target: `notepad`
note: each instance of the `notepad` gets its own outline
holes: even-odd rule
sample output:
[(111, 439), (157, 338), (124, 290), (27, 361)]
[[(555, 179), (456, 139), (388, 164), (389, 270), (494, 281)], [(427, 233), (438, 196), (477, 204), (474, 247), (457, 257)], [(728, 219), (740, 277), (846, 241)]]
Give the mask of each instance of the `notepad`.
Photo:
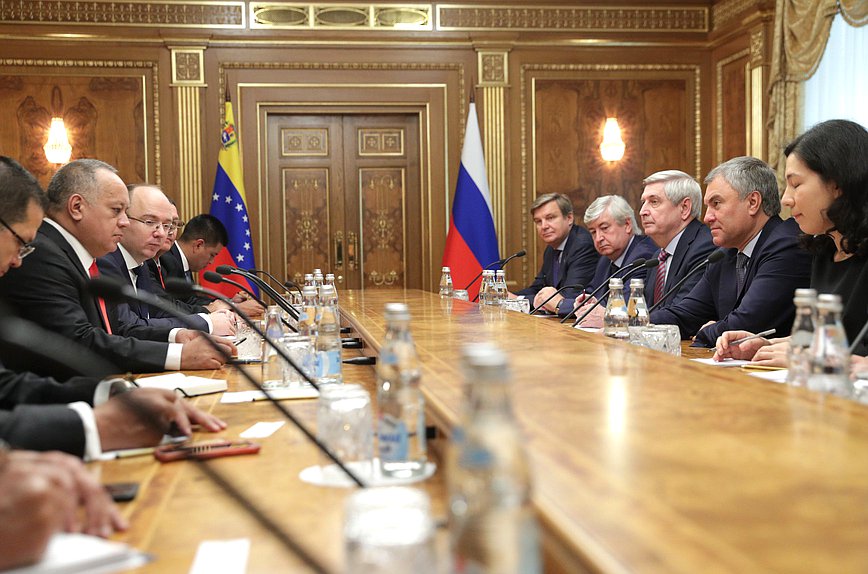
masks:
[(739, 367), (743, 365), (747, 365), (751, 363), (751, 361), (745, 360), (725, 359), (721, 361), (716, 361), (711, 358), (695, 358), (690, 360), (703, 364), (719, 367)]
[(125, 544), (83, 534), (65, 533), (58, 533), (53, 535), (42, 559), (35, 565), (8, 571), (4, 574), (85, 574), (121, 572), (146, 564), (151, 558)]
[(172, 373), (168, 374), (146, 377), (141, 377), (135, 380), (135, 384), (142, 388), (160, 388), (179, 392), (188, 397), (196, 396), (211, 393), (227, 391), (227, 380), (219, 379), (212, 379), (203, 377), (186, 375), (182, 373)]
[[(312, 387), (306, 385), (299, 387), (291, 388), (271, 389), (269, 393), (274, 400), (293, 400), (318, 398), (319, 392)], [(221, 403), (226, 404), (243, 403), (268, 400), (264, 392), (257, 390), (244, 391), (225, 393), (221, 398)]]

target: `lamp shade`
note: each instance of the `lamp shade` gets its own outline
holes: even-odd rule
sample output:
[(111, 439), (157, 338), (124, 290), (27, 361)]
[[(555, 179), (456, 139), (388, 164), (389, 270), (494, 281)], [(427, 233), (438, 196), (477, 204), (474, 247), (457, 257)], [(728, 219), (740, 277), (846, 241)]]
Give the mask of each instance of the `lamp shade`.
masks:
[(58, 117), (54, 117), (51, 121), (47, 142), (43, 148), (48, 161), (57, 164), (64, 164), (68, 162), (71, 156), (72, 148), (69, 142), (65, 126), (62, 118)]
[(605, 161), (618, 161), (623, 157), (625, 150), (625, 145), (622, 139), (621, 131), (616, 118), (607, 118), (604, 129), (603, 141), (600, 145), (601, 155)]

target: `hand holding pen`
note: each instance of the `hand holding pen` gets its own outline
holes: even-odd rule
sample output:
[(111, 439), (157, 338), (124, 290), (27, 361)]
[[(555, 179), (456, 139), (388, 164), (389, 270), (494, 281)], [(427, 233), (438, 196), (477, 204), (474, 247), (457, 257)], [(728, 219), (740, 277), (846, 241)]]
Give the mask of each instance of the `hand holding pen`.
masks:
[(717, 339), (713, 359), (719, 361), (729, 358), (741, 360), (752, 360), (760, 348), (772, 344), (765, 337), (774, 333), (776, 329), (771, 329), (756, 334), (746, 331), (726, 331)]

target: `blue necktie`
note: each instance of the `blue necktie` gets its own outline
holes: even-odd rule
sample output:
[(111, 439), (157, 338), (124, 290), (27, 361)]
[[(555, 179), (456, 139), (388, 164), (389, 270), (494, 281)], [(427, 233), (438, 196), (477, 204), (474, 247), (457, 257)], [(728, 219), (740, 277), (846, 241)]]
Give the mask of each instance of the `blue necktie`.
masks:
[(561, 250), (554, 250), (553, 264), (552, 273), (552, 286), (557, 288), (560, 277), (560, 260), (562, 252)]

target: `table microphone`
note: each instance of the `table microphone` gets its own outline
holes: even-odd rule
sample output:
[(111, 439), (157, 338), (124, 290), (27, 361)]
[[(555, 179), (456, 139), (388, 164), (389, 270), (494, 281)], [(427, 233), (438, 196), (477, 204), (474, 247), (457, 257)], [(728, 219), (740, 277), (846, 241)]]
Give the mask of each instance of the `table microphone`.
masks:
[(570, 289), (575, 289), (581, 291), (585, 286), (581, 284), (575, 284), (573, 285), (567, 285), (559, 289), (554, 293), (550, 296), (538, 306), (530, 311), (529, 314), (532, 315), (534, 314), (553, 298), (560, 293), (565, 290)]
[(298, 321), (299, 316), (297, 311), (278, 293), (269, 285), (254, 273), (235, 267), (228, 265), (221, 265), (216, 267), (216, 272), (222, 275), (238, 274), (256, 284), (261, 289), (279, 306), (291, 316)]
[(203, 274), (203, 278), (210, 283), (218, 284), (225, 283), (232, 285), (247, 293), (247, 294), (264, 308), (268, 306), (248, 287), (238, 282), (229, 279), (213, 271), (205, 271)]
[[(641, 265), (633, 266), (631, 265), (632, 268), (623, 275), (623, 279), (627, 279), (632, 275), (644, 269), (656, 268), (660, 263), (659, 259), (653, 258), (652, 259), (644, 260)], [(607, 289), (606, 294), (598, 299), (585, 313), (574, 322), (572, 326), (575, 327), (597, 307), (610, 293), (611, 289)], [(608, 281), (604, 284), (608, 285)]]
[(301, 290), (299, 286), (294, 282), (287, 280), (282, 282), (273, 275), (268, 272), (264, 270), (256, 269), (250, 269), (249, 271), (252, 273), (265, 275), (270, 278), (273, 282), (282, 287), (289, 289), (291, 288), (297, 290), (301, 295)]
[[(93, 295), (107, 299), (124, 299), (149, 304), (179, 319), (192, 329), (193, 322), (172, 306), (156, 296), (145, 292), (136, 292), (131, 285), (122, 284), (107, 277), (101, 276), (91, 279), (87, 284), (87, 288)], [(222, 301), (229, 305), (246, 324), (272, 346), (275, 351), (292, 366), (315, 388), (320, 388), (286, 353), (279, 345), (275, 345), (248, 316), (241, 311), (233, 301), (221, 294), (178, 278), (171, 278), (166, 281), (167, 292), (183, 295), (193, 293), (202, 294)], [(304, 434), (356, 484), (361, 487), (366, 487), (365, 483), (352, 471), (327, 447), (323, 444), (288, 410), (282, 405), (245, 369), (239, 367), (238, 372), (256, 389), (262, 392), (278, 411)], [(203, 335), (212, 347), (228, 360), (233, 359), (209, 336)]]
[[(494, 266), (500, 265), (501, 267), (510, 261), (515, 258), (524, 257), (526, 254), (526, 250), (523, 249), (504, 259), (500, 259), (493, 262), (484, 267), (483, 266), (483, 271), (488, 269)], [(482, 270), (478, 275), (474, 277), (472, 281), (467, 284), (464, 288), (465, 291), (470, 289), (470, 288), (482, 275)]]
[[(645, 264), (647, 259), (639, 258), (629, 264), (617, 270), (605, 280), (596, 288), (590, 293), (589, 298), (594, 297), (604, 288), (608, 287), (608, 281), (619, 273), (637, 268)], [(578, 308), (575, 308), (567, 314), (560, 322), (564, 323), (569, 319), (577, 312)]]
[(659, 301), (655, 302), (649, 310), (649, 313), (659, 307), (666, 299), (680, 288), (690, 277), (710, 263), (714, 263), (722, 259), (725, 255), (724, 251), (719, 249), (714, 251), (703, 261), (698, 264), (692, 269), (688, 273), (663, 295)]

